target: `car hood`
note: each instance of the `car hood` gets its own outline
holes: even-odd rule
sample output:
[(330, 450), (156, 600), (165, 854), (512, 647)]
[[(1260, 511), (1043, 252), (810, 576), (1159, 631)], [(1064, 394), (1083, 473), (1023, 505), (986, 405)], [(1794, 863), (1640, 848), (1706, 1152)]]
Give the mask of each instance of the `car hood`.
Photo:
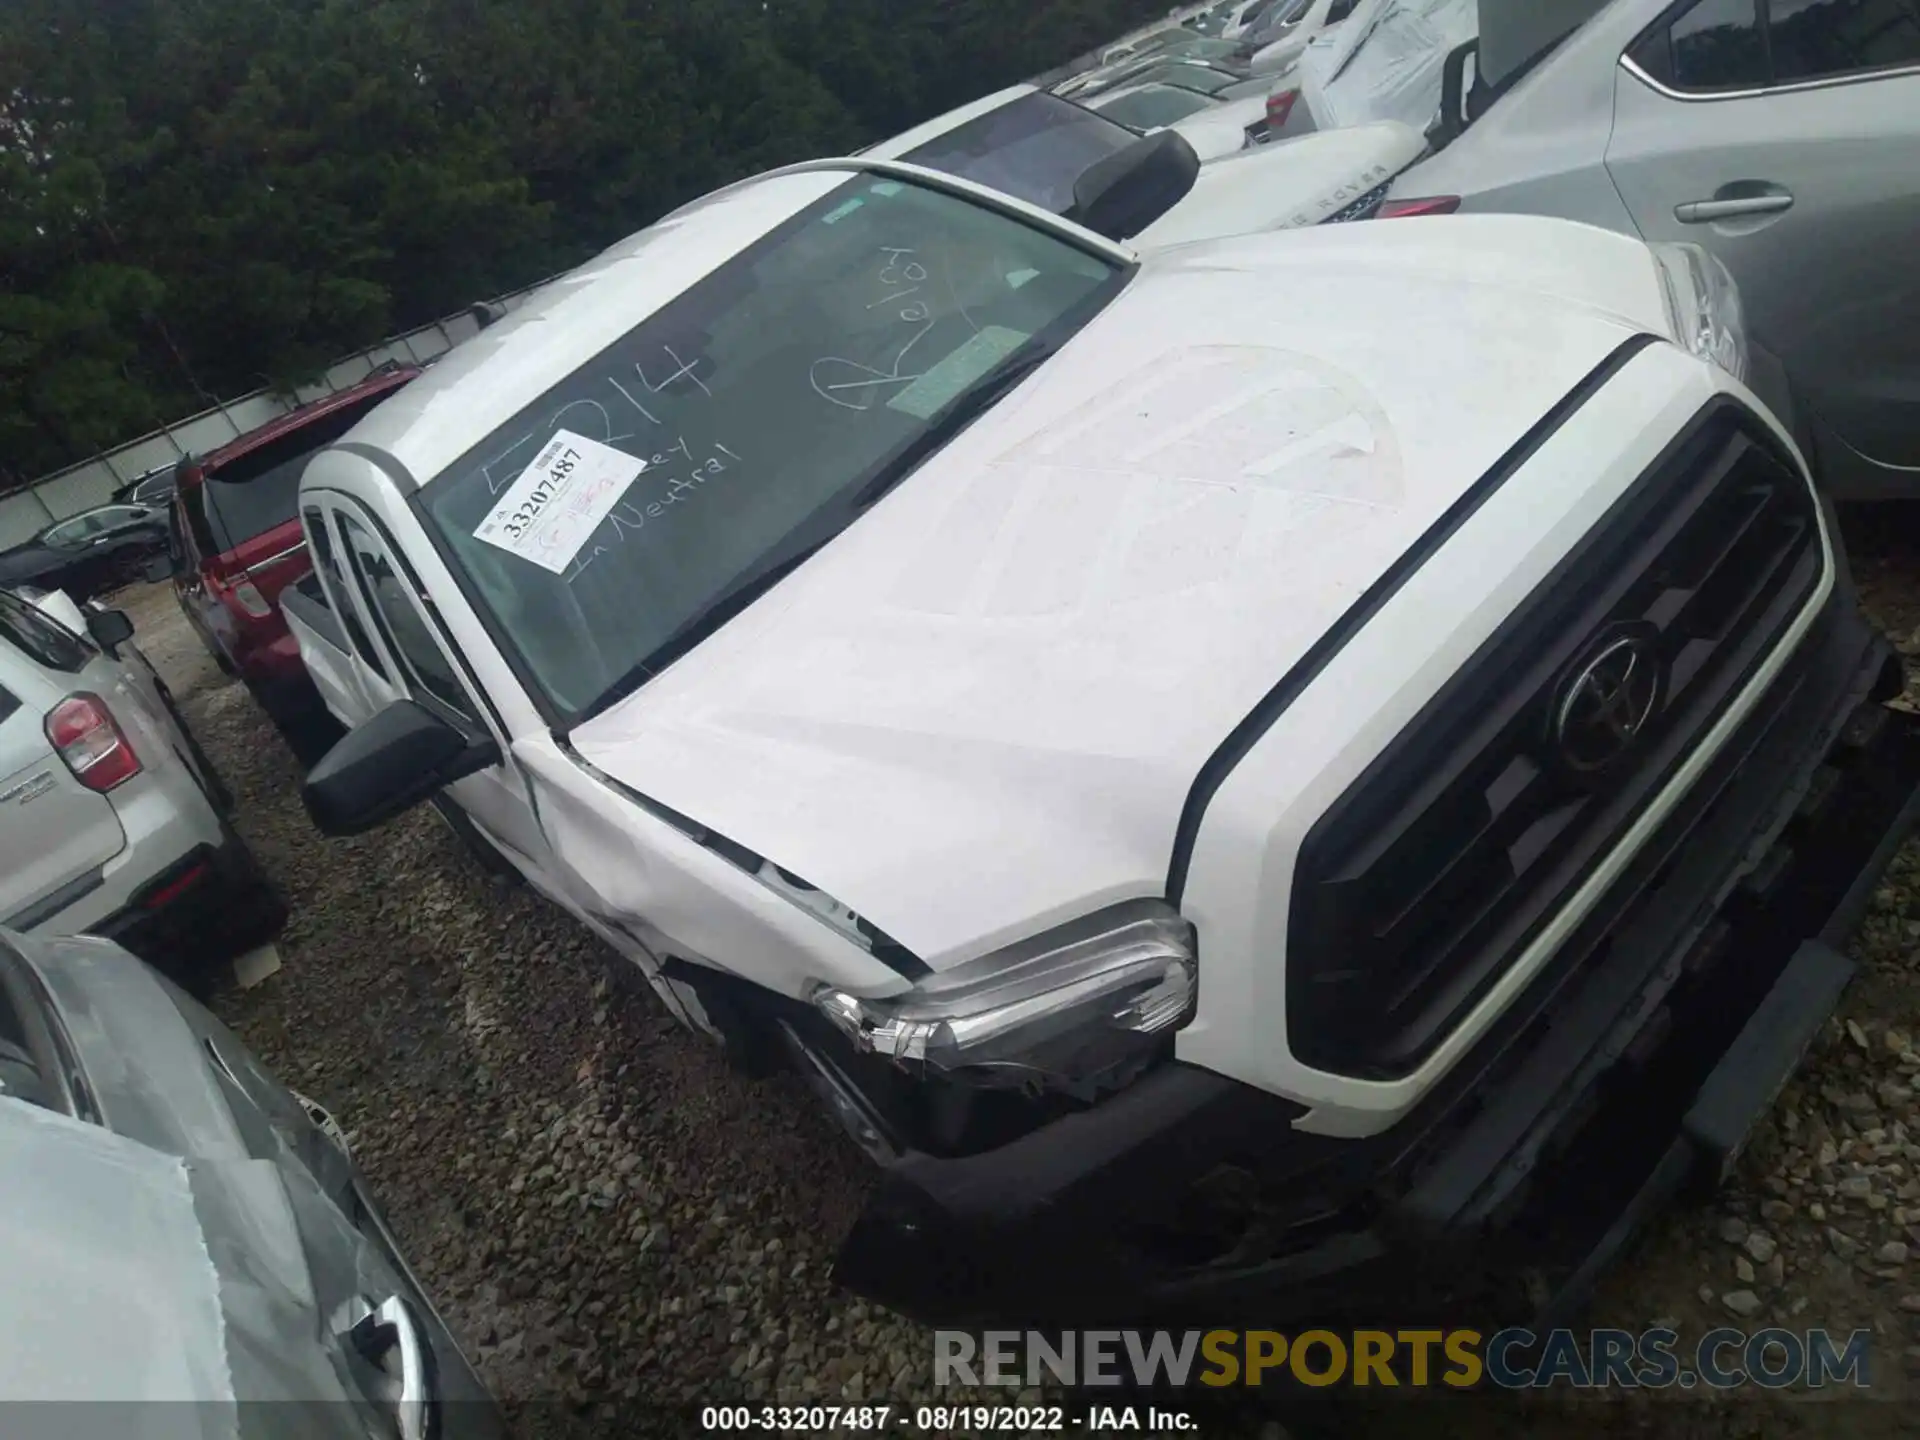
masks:
[(1409, 125), (1388, 121), (1307, 135), (1242, 151), (1201, 167), (1189, 195), (1132, 240), (1137, 247), (1151, 248), (1320, 223), (1409, 168), (1425, 149), (1424, 137)]
[(632, 696), (571, 732), (580, 756), (622, 784), (801, 875), (940, 969), (1118, 899), (1163, 893), (1178, 818), (1200, 768), (1240, 721), (1453, 502), (1632, 333), (1666, 328), (1658, 280), (1644, 245), (1608, 232), (1523, 216), (1478, 216), (1333, 227), (1181, 247), (1148, 256), (1128, 288), (1046, 365), (788, 579)]

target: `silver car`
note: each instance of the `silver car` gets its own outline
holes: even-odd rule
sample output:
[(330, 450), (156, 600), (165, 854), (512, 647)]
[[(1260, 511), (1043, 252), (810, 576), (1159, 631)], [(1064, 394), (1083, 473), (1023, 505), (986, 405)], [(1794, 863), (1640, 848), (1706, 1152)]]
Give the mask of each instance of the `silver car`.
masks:
[(1395, 180), (1383, 216), (1466, 210), (1520, 211), (1568, 217), (1658, 241), (1693, 240), (1717, 257), (1738, 284), (1753, 341), (1782, 363), (1827, 485), (1841, 498), (1920, 497), (1920, 286), (1915, 280), (1920, 231), (1920, 0), (1587, 0), (1479, 0), (1479, 38), (1451, 56), (1432, 156)]
[(106, 934), (195, 989), (215, 983), (226, 960), (274, 937), (285, 921), (285, 902), (227, 819), (232, 797), (186, 725), (163, 682), (132, 641), (133, 625), (123, 612), (75, 606), (65, 595), (0, 590), (0, 925), (26, 932)]
[(494, 1440), (505, 1433), (503, 1418), (405, 1263), (329, 1116), (278, 1083), (216, 1018), (123, 949), (99, 939), (42, 939), (0, 930), (0, 1174), (0, 1274), (0, 1401), (148, 1402), (138, 1407), (5, 1404), (8, 1440), (119, 1436), (297, 1440)]

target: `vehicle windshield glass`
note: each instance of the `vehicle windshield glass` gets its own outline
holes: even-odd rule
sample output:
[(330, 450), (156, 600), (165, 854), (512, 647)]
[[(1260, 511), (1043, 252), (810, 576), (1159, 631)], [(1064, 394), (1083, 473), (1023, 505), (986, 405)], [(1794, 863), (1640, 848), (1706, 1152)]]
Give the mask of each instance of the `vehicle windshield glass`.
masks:
[(1155, 86), (1094, 102), (1094, 107), (1109, 118), (1142, 130), (1160, 128), (1195, 114), (1209, 105), (1209, 98), (1191, 91), (1162, 86)]
[(1142, 78), (1149, 83), (1167, 85), (1205, 95), (1213, 95), (1248, 78), (1198, 64), (1174, 62), (1151, 70)]
[(921, 146), (902, 157), (906, 161), (965, 178), (1063, 215), (1074, 205), (1074, 184), (1089, 166), (1137, 142), (1139, 134), (1105, 116), (1051, 94), (1036, 92), (1004, 105)]
[(949, 426), (995, 393), (995, 373), (1044, 354), (1089, 320), (1128, 273), (1112, 261), (971, 200), (871, 174), (855, 176), (774, 229), (512, 416), (424, 487), (424, 510), (464, 587), (556, 711), (574, 718), (627, 692), (725, 620), (731, 603), (855, 520), (862, 504), (944, 439)]
[(223, 554), (297, 519), (299, 480), (308, 460), (324, 447), (345, 436), (359, 420), (395, 392), (390, 386), (310, 421), (232, 459), (209, 472), (201, 484), (188, 488), (198, 502), (187, 506), (200, 548), (209, 556)]

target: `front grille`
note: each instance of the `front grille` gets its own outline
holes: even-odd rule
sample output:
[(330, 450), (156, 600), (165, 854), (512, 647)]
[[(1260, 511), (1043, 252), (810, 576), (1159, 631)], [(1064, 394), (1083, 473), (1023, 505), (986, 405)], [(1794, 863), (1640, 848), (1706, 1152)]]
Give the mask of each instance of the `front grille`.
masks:
[(1819, 587), (1823, 559), (1812, 492), (1749, 414), (1729, 401), (1711, 405), (1322, 818), (1302, 845), (1288, 931), (1287, 1038), (1298, 1059), (1333, 1072), (1387, 1079), (1417, 1067), (1547, 923), (1700, 741)]
[(1322, 220), (1321, 224), (1341, 223), (1372, 219), (1384, 203), (1393, 182), (1389, 181), (1368, 192), (1347, 206)]

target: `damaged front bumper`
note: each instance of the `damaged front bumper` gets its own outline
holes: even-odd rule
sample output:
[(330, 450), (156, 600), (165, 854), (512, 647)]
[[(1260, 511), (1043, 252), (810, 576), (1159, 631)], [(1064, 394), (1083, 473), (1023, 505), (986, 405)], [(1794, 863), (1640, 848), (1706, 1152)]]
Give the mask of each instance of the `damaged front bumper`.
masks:
[(1364, 1141), (1297, 1133), (1300, 1106), (1197, 1067), (1169, 1062), (1118, 1095), (997, 1148), (958, 1159), (909, 1152), (894, 1159), (839, 1255), (837, 1277), (850, 1288), (929, 1323), (1278, 1323), (1288, 1317), (1445, 1318), (1509, 1312), (1520, 1294), (1544, 1322), (1578, 1307), (1594, 1279), (1677, 1191), (1716, 1184), (1834, 1006), (1852, 971), (1839, 947), (1920, 810), (1920, 722), (1881, 703), (1901, 690), (1901, 665), (1841, 584), (1767, 695), (1553, 963), (1409, 1118)]

